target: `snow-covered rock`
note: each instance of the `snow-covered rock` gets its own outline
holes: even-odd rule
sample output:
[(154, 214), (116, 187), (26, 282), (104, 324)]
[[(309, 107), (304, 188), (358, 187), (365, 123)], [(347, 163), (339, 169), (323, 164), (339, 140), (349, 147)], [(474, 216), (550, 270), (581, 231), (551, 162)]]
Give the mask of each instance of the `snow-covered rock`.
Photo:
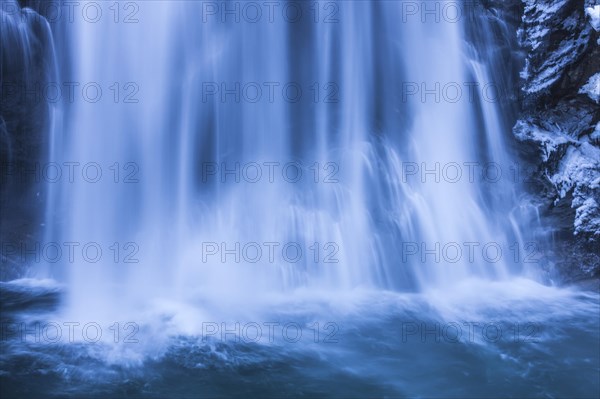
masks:
[(600, 103), (600, 72), (591, 77), (588, 81), (579, 91), (580, 94), (587, 94), (591, 99), (597, 103)]
[(524, 49), (528, 50), (525, 68), (521, 75), (527, 78), (523, 90), (527, 93), (537, 93), (548, 89), (563, 77), (567, 67), (578, 61), (586, 51), (590, 41), (590, 33), (593, 27), (585, 21), (585, 14), (573, 6), (573, 0), (524, 0), (524, 9), (521, 26), (518, 32), (521, 45)]
[(571, 205), (576, 211), (574, 223), (574, 235), (584, 234), (590, 240), (600, 242), (600, 150), (586, 142), (584, 142), (577, 146), (569, 146), (565, 155), (560, 162), (556, 173), (549, 177), (558, 192), (558, 199), (562, 199), (571, 192), (573, 197)]
[(596, 5), (592, 7), (586, 7), (585, 10), (586, 14), (590, 19), (590, 23), (594, 30), (599, 31), (600, 31), (600, 5)]
[(600, 274), (600, 148), (600, 49), (599, 43), (600, 19), (600, 5), (597, 0), (576, 1), (568, 0), (522, 0), (523, 12), (518, 32), (519, 44), (525, 52), (524, 67), (521, 73), (523, 95), (520, 116), (513, 129), (514, 136), (523, 144), (522, 150), (538, 172), (534, 177), (539, 183), (535, 186), (540, 192), (536, 194), (547, 207), (546, 216), (560, 222), (560, 234), (566, 241), (559, 251), (557, 263), (562, 265), (562, 273), (576, 279)]

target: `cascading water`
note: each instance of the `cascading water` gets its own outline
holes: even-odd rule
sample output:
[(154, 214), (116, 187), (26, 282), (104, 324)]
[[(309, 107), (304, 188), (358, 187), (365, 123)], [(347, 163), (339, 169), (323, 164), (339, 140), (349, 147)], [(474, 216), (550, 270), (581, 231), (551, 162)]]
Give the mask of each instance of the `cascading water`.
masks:
[[(465, 21), (428, 18), (413, 13), (416, 2), (374, 2), (278, 3), (263, 10), (260, 22), (248, 22), (244, 2), (156, 1), (124, 4), (120, 11), (135, 11), (129, 24), (102, 17), (96, 24), (79, 18), (63, 27), (70, 48), (61, 58), (64, 81), (78, 82), (86, 99), (71, 104), (53, 138), (52, 161), (84, 169), (85, 178), (54, 187), (48, 219), (50, 240), (76, 244), (86, 261), (46, 265), (37, 274), (65, 283), (65, 299), (54, 316), (60, 321), (97, 322), (106, 333), (100, 346), (85, 349), (85, 355), (106, 365), (96, 377), (77, 375), (83, 389), (103, 393), (103, 378), (125, 391), (153, 395), (198, 392), (202, 395), (281, 392), (262, 382), (246, 381), (241, 370), (238, 385), (229, 386), (228, 370), (249, 367), (262, 373), (269, 362), (282, 362), (276, 378), (290, 384), (289, 394), (325, 395), (329, 375), (341, 383), (336, 391), (340, 396), (379, 395), (488, 395), (510, 378), (515, 384), (506, 391), (516, 395), (571, 392), (577, 382), (563, 390), (558, 382), (544, 388), (530, 387), (525, 364), (547, 366), (539, 348), (523, 354), (500, 342), (462, 337), (431, 352), (423, 339), (406, 344), (407, 328), (463, 322), (482, 325), (491, 320), (506, 331), (519, 323), (554, 323), (547, 314), (573, 324), (573, 331), (586, 331), (583, 341), (591, 347), (599, 326), (587, 317), (599, 307), (594, 295), (546, 287), (519, 276), (534, 275), (510, 249), (526, 247), (517, 201), (521, 188), (509, 175), (515, 161), (509, 151), (507, 128), (498, 105), (483, 88), (495, 81), (495, 69), (464, 39)], [(299, 337), (296, 346), (263, 336), (249, 345), (238, 337), (233, 344), (210, 328), (244, 322), (246, 326), (273, 321), (317, 328), (316, 335)], [(133, 347), (112, 335), (116, 323), (135, 323), (138, 340)], [(437, 376), (427, 382), (406, 359), (422, 355)], [(464, 371), (441, 377), (443, 368), (458, 357), (472, 358)], [(594, 374), (597, 356), (588, 370), (580, 358), (573, 359), (572, 369), (584, 379)], [(551, 350), (570, 350), (558, 337), (536, 330)], [(496, 363), (494, 381), (482, 384), (481, 368)], [(284, 367), (286, 363), (313, 365), (325, 375)], [(495, 165), (494, 179), (481, 179), (483, 165)], [(195, 377), (174, 389), (183, 369)], [(123, 382), (111, 372), (125, 365)], [(177, 365), (174, 372), (165, 372), (163, 360)], [(299, 6), (303, 16), (291, 21), (290, 13)], [(376, 363), (372, 369), (361, 360), (366, 354)], [(551, 364), (546, 372), (557, 373), (561, 365)], [(155, 375), (167, 382), (143, 382)]]
[[(467, 82), (470, 73), (481, 88), (486, 82), (485, 66), (471, 68), (464, 53), (459, 23), (423, 23), (417, 19), (398, 25), (403, 9), (400, 5), (355, 2), (338, 6), (345, 17), (337, 24), (289, 23), (282, 19), (263, 24), (241, 23), (207, 15), (206, 3), (161, 2), (143, 7), (144, 19), (138, 24), (116, 25), (110, 21), (75, 24), (73, 79), (111, 88), (110, 95), (132, 96), (134, 103), (76, 103), (66, 136), (64, 160), (91, 160), (135, 176), (135, 184), (117, 184), (108, 178), (96, 184), (67, 185), (63, 194), (69, 204), (61, 241), (76, 237), (83, 242), (134, 242), (141, 263), (122, 267), (106, 256), (90, 266), (73, 265), (68, 273), (72, 304), (82, 310), (123, 307), (124, 297), (145, 301), (152, 298), (221, 295), (246, 301), (256, 292), (287, 291), (300, 287), (340, 290), (359, 286), (416, 288), (456, 282), (473, 275), (497, 278), (510, 274), (506, 261), (489, 264), (434, 262), (425, 267), (419, 255), (403, 282), (396, 269), (410, 267), (382, 245), (377, 222), (397, 224), (390, 236), (400, 250), (415, 250), (404, 242), (432, 247), (453, 243), (507, 242), (512, 226), (502, 220), (512, 205), (510, 195), (495, 208), (486, 207), (485, 189), (480, 179), (433, 182), (406, 178), (407, 167), (415, 165), (422, 172), (455, 163), (461, 168), (487, 154), (490, 160), (509, 165), (494, 105), (486, 106), (483, 131), (477, 128), (473, 108), (486, 102), (463, 95), (457, 102), (441, 101), (425, 92), (409, 96), (409, 89)], [(225, 255), (227, 249), (240, 253), (247, 243), (258, 243), (251, 251), (269, 251), (265, 243), (278, 243), (270, 250), (279, 255), (273, 264), (247, 261), (250, 256)], [(378, 183), (384, 191), (397, 193), (387, 204), (398, 217), (392, 221), (368, 195)], [(290, 242), (299, 243), (304, 256), (295, 263), (281, 259), (280, 247)], [(320, 264), (312, 263), (314, 242), (328, 250), (336, 263)], [(291, 54), (289, 46), (302, 39), (311, 49)], [(372, 25), (374, 15), (385, 15), (385, 24)], [(490, 151), (478, 148), (482, 134)], [(215, 248), (206, 243), (219, 243), (217, 255), (206, 255)], [(208, 23), (193, 24), (201, 15)]]

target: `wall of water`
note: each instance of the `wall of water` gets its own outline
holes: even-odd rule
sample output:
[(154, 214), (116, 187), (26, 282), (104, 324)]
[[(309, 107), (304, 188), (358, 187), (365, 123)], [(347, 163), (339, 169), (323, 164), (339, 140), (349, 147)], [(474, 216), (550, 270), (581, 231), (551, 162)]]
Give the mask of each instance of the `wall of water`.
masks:
[[(156, 299), (245, 303), (264, 293), (285, 293), (297, 289), (339, 291), (361, 287), (381, 289), (421, 290), (455, 283), (470, 277), (502, 279), (522, 270), (508, 247), (522, 244), (518, 222), (511, 214), (519, 188), (507, 177), (512, 160), (507, 148), (506, 128), (493, 95), (481, 89), (495, 80), (488, 66), (464, 40), (464, 20), (414, 17), (402, 2), (330, 2), (325, 9), (303, 9), (304, 17), (292, 22), (277, 11), (255, 23), (207, 7), (207, 2), (139, 2), (134, 24), (118, 24), (107, 17), (94, 24), (76, 20), (65, 29), (72, 40), (71, 53), (60, 61), (69, 66), (74, 82), (93, 82), (103, 90), (102, 102), (77, 101), (70, 108), (63, 133), (55, 135), (54, 159), (61, 162), (97, 163), (104, 176), (97, 183), (79, 182), (63, 185), (56, 195), (64, 213), (55, 230), (60, 241), (97, 242), (105, 252), (99, 262), (67, 265), (62, 274), (70, 286), (70, 306), (75, 312), (93, 308), (101, 312)], [(481, 179), (482, 165), (494, 161), (504, 173), (500, 179)], [(496, 243), (504, 253), (499, 258), (494, 247), (482, 256), (468, 257), (469, 250), (479, 255), (488, 243)], [(124, 254), (129, 254), (139, 263), (122, 264)], [(113, 259), (115, 242), (119, 248), (118, 263)], [(304, 252), (294, 263), (296, 246)], [(254, 263), (257, 245), (263, 255)], [(284, 254), (285, 243), (297, 244)], [(243, 256), (224, 253), (223, 247)], [(273, 247), (274, 262), (267, 257)]]

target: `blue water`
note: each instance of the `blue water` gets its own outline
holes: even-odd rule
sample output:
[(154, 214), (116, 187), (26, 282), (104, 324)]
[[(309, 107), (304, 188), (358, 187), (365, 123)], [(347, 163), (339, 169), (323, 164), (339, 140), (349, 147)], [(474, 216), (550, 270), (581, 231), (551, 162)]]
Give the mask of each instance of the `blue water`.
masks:
[[(493, 47), (495, 31), (487, 18), (423, 18), (410, 7), (436, 3), (443, 11), (466, 2), (347, 1), (303, 3), (305, 19), (293, 22), (280, 15), (254, 23), (214, 14), (212, 7), (235, 6), (236, 2), (151, 1), (122, 3), (118, 19), (109, 7), (96, 23), (80, 18), (52, 22), (57, 79), (100, 85), (109, 101), (76, 100), (54, 104), (49, 155), (53, 162), (97, 163), (108, 178), (92, 183), (79, 179), (50, 184), (44, 238), (51, 242), (97, 243), (106, 254), (96, 262), (83, 259), (28, 263), (27, 278), (1, 284), (0, 395), (4, 397), (515, 397), (598, 397), (600, 365), (599, 297), (597, 289), (555, 287), (548, 275), (547, 240), (534, 205), (527, 203), (524, 187), (508, 173), (518, 160), (511, 150), (510, 116), (500, 102), (487, 99), (482, 91), (453, 102), (439, 94), (412, 95), (410, 90), (448, 85), (461, 87), (506, 82)], [(407, 173), (407, 168), (473, 164), (498, 164), (505, 173), (499, 180), (463, 179), (430, 180)], [(296, 243), (306, 252), (297, 263), (278, 253), (273, 262), (212, 252), (223, 242), (230, 250), (237, 243)], [(273, 165), (295, 164), (307, 179), (229, 179), (219, 173), (236, 165)], [(477, 244), (476, 258), (427, 255), (408, 251), (442, 244)], [(255, 102), (252, 92), (224, 93), (237, 85), (251, 89), (277, 87), (272, 101), (266, 92)], [(290, 83), (303, 89), (304, 96), (296, 102), (281, 88)], [(504, 254), (494, 260), (479, 250), (487, 244), (500, 246)], [(25, 43), (32, 32), (15, 22), (11, 27)], [(136, 23), (120, 22), (133, 11)], [(532, 239), (536, 245), (533, 255), (528, 249)]]
[[(68, 331), (58, 309), (63, 290), (49, 281), (43, 284), (24, 281), (1, 284), (3, 334), (0, 370), (3, 397), (230, 397), (234, 396), (269, 397), (560, 397), (597, 397), (600, 387), (597, 377), (600, 365), (599, 318), (600, 305), (597, 292), (544, 287), (527, 280), (517, 280), (508, 285), (493, 283), (483, 287), (481, 281), (471, 281), (452, 291), (406, 294), (390, 292), (354, 292), (348, 296), (304, 295), (275, 304), (260, 317), (231, 319), (227, 327), (235, 332), (235, 320), (244, 326), (254, 323), (263, 326), (262, 340), (250, 329), (223, 336), (220, 328), (193, 331), (194, 318), (187, 314), (184, 322), (176, 314), (161, 313), (161, 328), (156, 328), (157, 321), (139, 316), (137, 330), (130, 329), (115, 342), (113, 331), (103, 325), (104, 338), (96, 342), (93, 329), (84, 340), (81, 327), (73, 329), (73, 342), (69, 342)], [(35, 322), (43, 326), (55, 323), (62, 326), (63, 338), (57, 342), (48, 343), (57, 336), (51, 328), (46, 334), (34, 331)], [(24, 322), (29, 330), (24, 336), (19, 335), (19, 324)], [(182, 328), (180, 322), (188, 323), (189, 334), (175, 333)], [(484, 287), (489, 295), (481, 297), (473, 292)], [(296, 326), (284, 334), (281, 328), (290, 322)]]

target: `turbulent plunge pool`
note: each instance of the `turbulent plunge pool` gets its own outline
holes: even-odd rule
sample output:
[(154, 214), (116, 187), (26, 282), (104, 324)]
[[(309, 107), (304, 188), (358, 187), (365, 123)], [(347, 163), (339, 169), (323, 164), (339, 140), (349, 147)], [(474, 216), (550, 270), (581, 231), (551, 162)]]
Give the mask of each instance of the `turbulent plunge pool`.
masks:
[(507, 397), (595, 397), (600, 388), (597, 375), (600, 366), (599, 319), (600, 306), (597, 293), (572, 289), (557, 289), (520, 279), (505, 283), (469, 280), (451, 290), (405, 293), (385, 291), (354, 291), (333, 295), (326, 292), (296, 292), (293, 296), (275, 297), (231, 313), (231, 319), (224, 320), (218, 307), (201, 301), (195, 306), (172, 303), (157, 304), (146, 312), (108, 324), (90, 319), (71, 319), (58, 311), (63, 289), (54, 283), (24, 280), (2, 284), (2, 352), (0, 363), (3, 396), (12, 397), (232, 397), (498, 397), (498, 392)]

